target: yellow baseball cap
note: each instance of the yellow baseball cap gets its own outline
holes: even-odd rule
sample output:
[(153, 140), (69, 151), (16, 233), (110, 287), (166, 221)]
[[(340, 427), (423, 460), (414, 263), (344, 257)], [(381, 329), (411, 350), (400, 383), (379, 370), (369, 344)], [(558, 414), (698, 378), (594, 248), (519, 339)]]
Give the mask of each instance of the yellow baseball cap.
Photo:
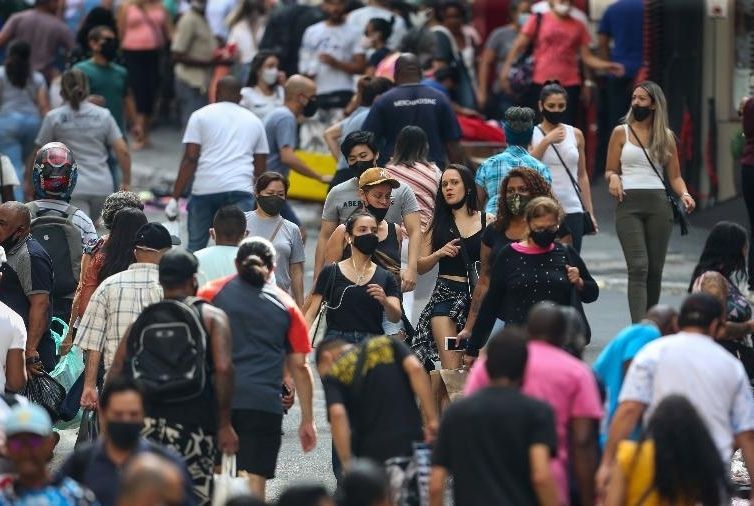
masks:
[(392, 188), (395, 189), (399, 187), (401, 183), (396, 179), (391, 177), (385, 168), (377, 167), (372, 167), (363, 172), (359, 179), (359, 187), (362, 188), (369, 186), (386, 183)]

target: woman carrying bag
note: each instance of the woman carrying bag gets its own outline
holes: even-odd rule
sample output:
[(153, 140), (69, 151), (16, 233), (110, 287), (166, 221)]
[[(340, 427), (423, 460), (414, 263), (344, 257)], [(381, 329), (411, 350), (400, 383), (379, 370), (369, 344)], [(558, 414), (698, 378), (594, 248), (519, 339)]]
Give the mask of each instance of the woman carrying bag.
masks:
[(630, 109), (623, 124), (614, 129), (609, 143), (605, 177), (609, 184), (609, 192), (617, 201), (615, 220), (616, 231), (626, 260), (628, 275), (628, 297), (631, 319), (635, 323), (641, 320), (648, 309), (659, 302), (663, 269), (674, 218), (681, 220), (682, 235), (685, 225), (683, 213), (691, 213), (696, 205), (681, 175), (675, 139), (668, 122), (666, 100), (662, 89), (654, 82), (646, 81), (637, 85), (633, 90)]

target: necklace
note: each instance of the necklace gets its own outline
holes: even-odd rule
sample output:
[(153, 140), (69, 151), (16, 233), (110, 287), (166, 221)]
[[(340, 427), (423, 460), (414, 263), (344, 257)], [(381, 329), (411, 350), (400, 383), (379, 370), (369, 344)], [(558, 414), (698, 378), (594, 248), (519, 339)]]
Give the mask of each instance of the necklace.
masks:
[(371, 260), (367, 259), (367, 261), (361, 271), (361, 273), (359, 273), (352, 255), (350, 258), (354, 271), (357, 275), (357, 278), (355, 282), (356, 285), (361, 285), (364, 279), (365, 274), (371, 263)]

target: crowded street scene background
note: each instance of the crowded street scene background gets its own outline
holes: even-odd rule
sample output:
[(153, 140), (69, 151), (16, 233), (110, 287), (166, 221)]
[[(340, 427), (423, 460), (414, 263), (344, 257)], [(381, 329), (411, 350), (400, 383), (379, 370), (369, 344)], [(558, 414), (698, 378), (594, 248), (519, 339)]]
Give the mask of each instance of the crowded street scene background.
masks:
[[(0, 505), (123, 506), (200, 505), (353, 506), (749, 505), (754, 454), (754, 251), (750, 246), (754, 207), (754, 106), (743, 61), (753, 62), (754, 7), (745, 1), (591, 0), (1, 0), (0, 10)], [(704, 23), (722, 26), (728, 19), (735, 25), (735, 55), (722, 51)], [(709, 59), (716, 67), (735, 60), (736, 70), (707, 79)]]

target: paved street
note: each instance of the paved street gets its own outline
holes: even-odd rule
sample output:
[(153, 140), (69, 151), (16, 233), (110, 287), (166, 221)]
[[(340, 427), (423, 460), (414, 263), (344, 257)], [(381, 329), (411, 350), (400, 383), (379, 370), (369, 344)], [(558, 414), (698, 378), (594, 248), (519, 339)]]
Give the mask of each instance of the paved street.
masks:
[[(597, 216), (601, 227), (600, 235), (585, 239), (583, 256), (588, 267), (600, 284), (601, 292), (599, 301), (585, 307), (593, 332), (593, 341), (587, 349), (586, 360), (591, 362), (610, 339), (629, 322), (626, 294), (625, 262), (612, 223), (612, 202), (604, 185), (600, 183), (593, 191)], [(277, 472), (278, 478), (272, 481), (269, 491), (270, 497), (275, 497), (283, 486), (296, 481), (307, 480), (324, 481), (334, 489), (334, 482), (330, 469), (330, 436), (325, 416), (324, 399), (321, 388), (316, 389), (315, 411), (319, 435), (318, 449), (307, 455), (302, 455), (297, 436), (298, 407), (294, 408), (284, 421), (285, 433)], [(182, 151), (179, 134), (174, 130), (163, 129), (154, 132), (152, 149), (133, 154), (133, 182), (137, 191), (172, 183), (178, 168)], [(686, 290), (691, 272), (706, 237), (707, 229), (694, 227), (688, 236), (681, 238), (678, 227), (674, 229), (665, 271), (662, 302), (678, 305)], [(295, 208), (308, 227), (307, 256), (307, 268), (311, 268), (319, 222), (319, 204), (298, 203)], [(69, 450), (75, 438), (75, 430), (68, 430), (64, 435), (56, 453), (56, 462)], [(737, 211), (724, 217), (744, 224), (745, 216)], [(713, 220), (703, 212), (691, 222), (707, 223)], [(150, 210), (151, 219), (163, 221), (165, 216), (157, 210)], [(305, 276), (307, 289), (311, 283), (310, 269)], [(421, 308), (426, 301), (417, 300), (416, 305)], [(733, 205), (730, 209), (741, 209)]]

